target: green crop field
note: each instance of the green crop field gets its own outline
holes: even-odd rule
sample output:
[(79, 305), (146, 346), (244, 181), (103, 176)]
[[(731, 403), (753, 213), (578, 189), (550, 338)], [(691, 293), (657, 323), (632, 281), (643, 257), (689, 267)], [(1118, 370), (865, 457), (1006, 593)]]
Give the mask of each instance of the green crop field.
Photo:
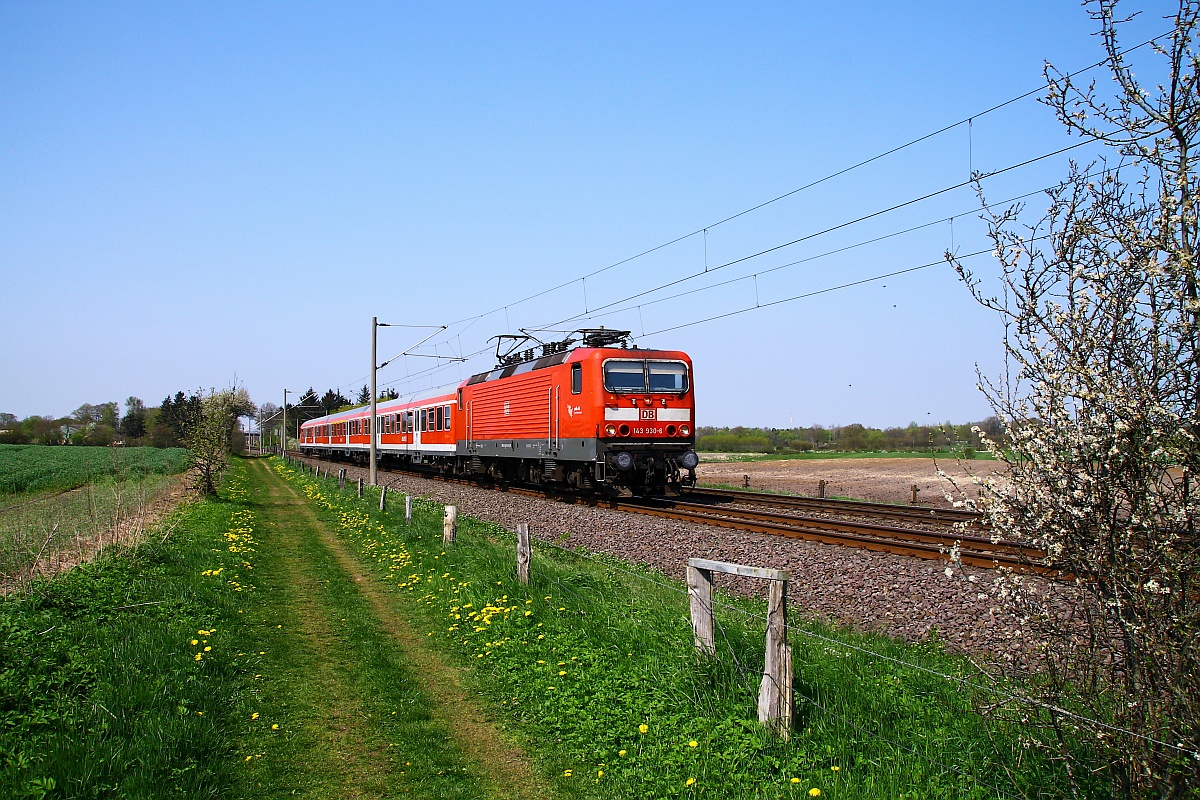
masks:
[(129, 448), (27, 445), (0, 444), (0, 496), (67, 489), (83, 485), (99, 477), (112, 476), (127, 478), (151, 474), (176, 474), (186, 469), (187, 453), (184, 449)]

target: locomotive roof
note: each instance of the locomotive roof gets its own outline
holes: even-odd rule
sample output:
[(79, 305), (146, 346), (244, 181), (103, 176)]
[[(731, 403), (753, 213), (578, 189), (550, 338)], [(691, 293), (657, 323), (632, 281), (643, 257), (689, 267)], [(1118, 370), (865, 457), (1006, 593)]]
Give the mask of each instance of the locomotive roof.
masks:
[(567, 351), (561, 352), (513, 365), (499, 366), (489, 371), (472, 375), (464, 385), (472, 385), (559, 365), (567, 361), (577, 361), (592, 353), (603, 351), (610, 352), (616, 357), (677, 357), (677, 351), (670, 351), (633, 348), (593, 348), (582, 347)]

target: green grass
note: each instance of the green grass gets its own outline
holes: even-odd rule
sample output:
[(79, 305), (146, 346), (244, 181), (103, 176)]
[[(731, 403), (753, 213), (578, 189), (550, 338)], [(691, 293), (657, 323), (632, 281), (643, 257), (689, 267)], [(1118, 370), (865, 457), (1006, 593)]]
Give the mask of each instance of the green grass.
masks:
[(169, 537), (153, 537), (134, 549), (107, 549), (98, 559), (0, 604), (0, 746), (4, 767), (0, 774), (0, 797), (122, 797), (213, 796), (231, 784), (235, 761), (229, 731), (237, 727), (233, 699), (246, 668), (228, 655), (226, 628), (235, 617), (234, 593), (200, 573), (239, 511), (236, 505), (210, 502), (194, 505), (173, 519)]
[(398, 510), (379, 515), (377, 491), (361, 502), (329, 480), (318, 480), (277, 462), (276, 468), (309, 496), (394, 595), (397, 606), (462, 670), (498, 716), (522, 734), (530, 752), (564, 795), (572, 797), (669, 797), (701, 793), (715, 797), (824, 797), (988, 798), (1014, 795), (1065, 796), (1063, 775), (1035, 749), (1026, 748), (1017, 729), (986, 723), (973, 710), (979, 698), (954, 679), (976, 674), (968, 660), (946, 654), (936, 642), (917, 646), (804, 622), (793, 636), (798, 725), (790, 743), (765, 734), (754, 716), (764, 637), (761, 603), (727, 600), (735, 609), (719, 611), (719, 656), (700, 659), (693, 650), (686, 591), (672, 580), (601, 556), (536, 547), (529, 587), (516, 584), (512, 534), (493, 525), (463, 518), (457, 545), (442, 548), (440, 508), (418, 501), (414, 526), (405, 529)]
[(147, 474), (176, 474), (187, 468), (187, 451), (182, 449), (129, 448), (27, 445), (0, 444), (0, 506), (23, 500), (19, 495), (75, 488), (103, 476), (129, 477)]

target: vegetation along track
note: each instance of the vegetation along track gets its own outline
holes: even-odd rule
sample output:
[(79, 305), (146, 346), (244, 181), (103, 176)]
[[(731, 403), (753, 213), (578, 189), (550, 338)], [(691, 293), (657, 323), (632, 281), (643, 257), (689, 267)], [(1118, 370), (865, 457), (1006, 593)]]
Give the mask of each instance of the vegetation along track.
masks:
[[(988, 536), (948, 527), (955, 522), (982, 530), (979, 515), (954, 509), (934, 509), (721, 490), (700, 489), (685, 500), (669, 498), (620, 498), (604, 499), (568, 494), (554, 495), (559, 500), (708, 525), (935, 560), (957, 560), (974, 567), (989, 568), (1002, 567), (1015, 570), (1051, 574), (1058, 570), (1045, 564), (1045, 552), (1013, 541), (994, 541)], [(741, 507), (754, 504), (819, 509), (826, 516), (809, 516)], [(509, 486), (504, 491), (531, 496), (545, 496), (545, 491)], [(420, 476), (471, 485), (479, 484), (420, 471)], [(293, 451), (291, 455), (312, 464), (320, 461)], [(900, 517), (904, 525), (890, 524)], [(399, 470), (378, 470), (383, 473)]]

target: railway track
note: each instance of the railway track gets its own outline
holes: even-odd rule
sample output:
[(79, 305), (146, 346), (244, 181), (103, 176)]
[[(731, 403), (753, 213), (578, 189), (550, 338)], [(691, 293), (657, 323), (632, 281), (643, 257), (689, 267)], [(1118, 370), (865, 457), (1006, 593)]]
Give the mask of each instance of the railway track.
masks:
[(964, 523), (980, 528), (984, 528), (983, 517), (979, 512), (967, 510), (898, 505), (873, 502), (810, 497), (759, 492), (699, 487), (688, 492), (688, 498), (697, 502), (748, 504), (843, 515), (858, 515), (871, 518), (882, 518), (902, 520), (928, 526), (943, 526)]
[[(552, 493), (552, 499), (695, 523), (947, 562), (955, 559), (966, 565), (984, 568), (1006, 567), (1013, 570), (1051, 574), (1059, 571), (1045, 564), (1045, 552), (1015, 542), (993, 541), (990, 536), (948, 528), (951, 523), (965, 522), (970, 526), (982, 525), (978, 514), (951, 509), (914, 508), (882, 504), (722, 490), (702, 489), (688, 495), (686, 499), (638, 498), (601, 498)], [(423, 472), (379, 469), (381, 473), (414, 474), (421, 477), (469, 485), (478, 483)], [(747, 504), (799, 510), (820, 510), (826, 517), (740, 507)], [(499, 489), (516, 495), (547, 497), (546, 491), (510, 486)], [(310, 464), (323, 463), (342, 466), (341, 462), (326, 462), (296, 453), (289, 454)], [(899, 519), (904, 525), (891, 524)]]

